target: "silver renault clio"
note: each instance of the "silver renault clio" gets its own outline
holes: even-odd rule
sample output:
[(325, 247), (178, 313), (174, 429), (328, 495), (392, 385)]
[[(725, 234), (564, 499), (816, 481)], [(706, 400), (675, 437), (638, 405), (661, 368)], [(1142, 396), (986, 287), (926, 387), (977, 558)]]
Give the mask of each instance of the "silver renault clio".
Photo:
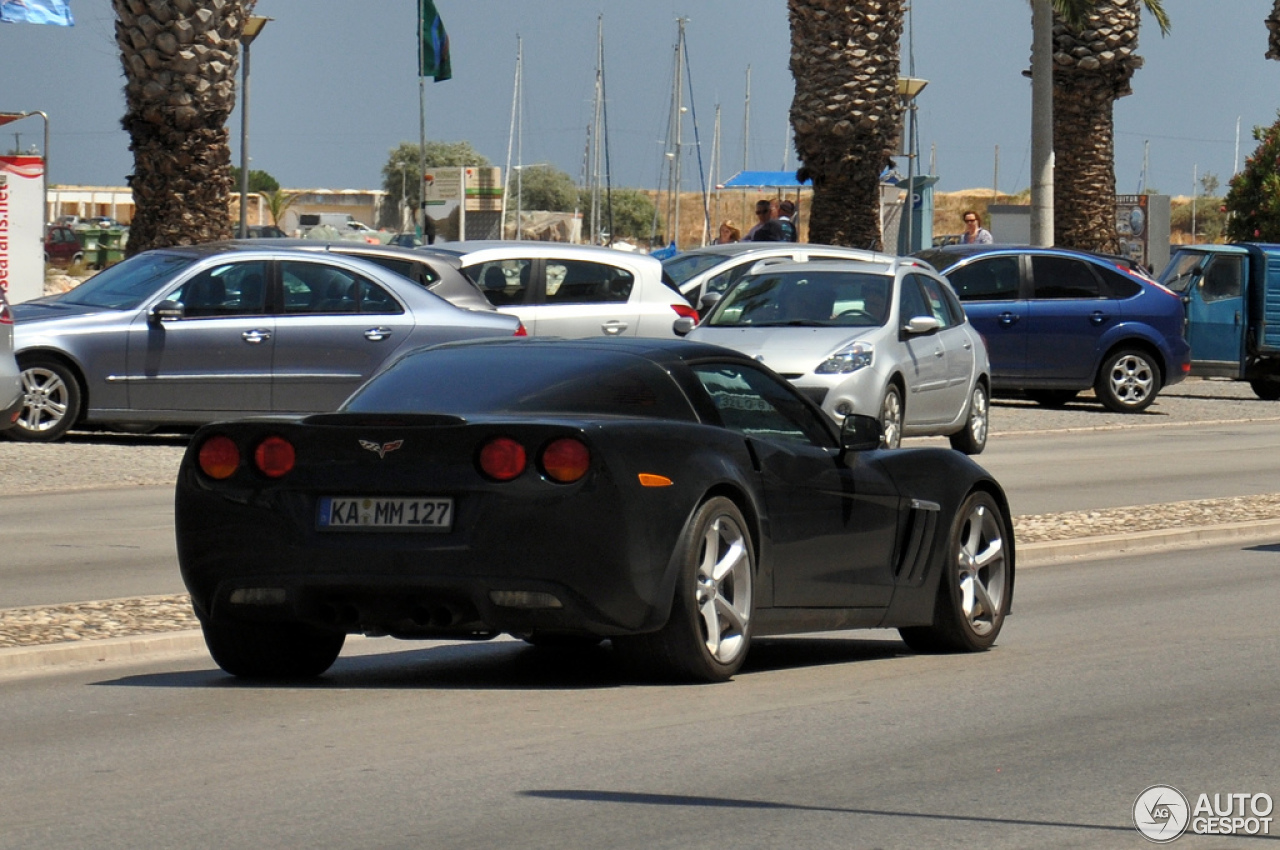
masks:
[(814, 261), (803, 263), (759, 263), (729, 291), (687, 338), (722, 345), (750, 355), (784, 376), (839, 423), (851, 412), (879, 418), (885, 448), (896, 448), (903, 436), (947, 435), (953, 447), (970, 455), (983, 451), (988, 431), (990, 375), (986, 349), (947, 282), (923, 262), (881, 255), (864, 260)]

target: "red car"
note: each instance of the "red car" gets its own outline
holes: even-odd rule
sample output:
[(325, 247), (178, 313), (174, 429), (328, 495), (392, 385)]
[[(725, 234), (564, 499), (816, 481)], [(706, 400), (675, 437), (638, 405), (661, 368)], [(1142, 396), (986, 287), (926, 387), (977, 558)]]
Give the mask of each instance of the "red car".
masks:
[(44, 246), (44, 256), (45, 262), (61, 266), (75, 264), (83, 261), (83, 249), (73, 229), (65, 226), (56, 225), (48, 228)]

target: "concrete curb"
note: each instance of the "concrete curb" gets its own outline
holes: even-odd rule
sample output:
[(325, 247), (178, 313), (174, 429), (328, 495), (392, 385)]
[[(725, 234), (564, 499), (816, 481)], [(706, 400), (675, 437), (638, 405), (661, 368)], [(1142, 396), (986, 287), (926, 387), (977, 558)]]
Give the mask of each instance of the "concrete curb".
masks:
[[(1247, 521), (1207, 526), (1108, 535), (1024, 544), (1018, 547), (1018, 569), (1027, 569), (1076, 560), (1094, 560), (1102, 556), (1117, 556), (1184, 546), (1205, 547), (1228, 543), (1280, 541), (1280, 519)], [(0, 649), (0, 674), (49, 671), (72, 666), (155, 659), (165, 656), (207, 652), (201, 632), (197, 629), (94, 640), (68, 641), (61, 643)]]

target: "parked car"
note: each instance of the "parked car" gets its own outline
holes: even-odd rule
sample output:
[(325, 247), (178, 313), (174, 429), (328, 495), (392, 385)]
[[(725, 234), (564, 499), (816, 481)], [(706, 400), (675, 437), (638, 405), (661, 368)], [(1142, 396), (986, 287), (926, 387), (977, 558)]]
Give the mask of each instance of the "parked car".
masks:
[(1185, 338), (1182, 304), (1173, 292), (1125, 264), (1103, 256), (1063, 249), (991, 245), (956, 245), (917, 253), (949, 278), (974, 327), (984, 336), (991, 360), (992, 385), (995, 390), (1022, 390), (1031, 399), (1049, 406), (1063, 405), (1091, 387), (1102, 404), (1115, 412), (1134, 413), (1148, 409), (1162, 388), (1184, 380), (1190, 368), (1190, 349)]
[(520, 317), (530, 335), (575, 338), (610, 336), (674, 337), (673, 323), (678, 317), (698, 315), (685, 298), (663, 282), (661, 263), (650, 256), (600, 247), (533, 241), (471, 241), (417, 248), (427, 257), (456, 257), (463, 271), (476, 283), (497, 310)]
[(70, 226), (60, 225), (52, 225), (47, 230), (44, 245), (44, 261), (48, 264), (60, 266), (68, 266), (83, 262), (84, 252), (75, 232)]
[(246, 229), (247, 231), (244, 238), (252, 239), (275, 238), (287, 238), (288, 235), (276, 225), (247, 225)]
[(263, 413), (297, 413), (333, 410), (377, 370), (409, 348), (459, 339), (524, 334), (517, 317), (461, 309), (403, 277), (355, 257), (277, 248), (262, 241), (159, 249), (141, 253), (100, 273), (69, 292), (13, 306), (15, 348), (25, 390), (24, 408), (9, 436), (28, 441), (55, 441), (71, 427), (123, 424), (133, 427), (200, 424), (222, 418)]
[(369, 244), (363, 241), (302, 239), (287, 239), (273, 244), (277, 246), (312, 251), (326, 252), (361, 258), (410, 279), (437, 295), (464, 309), (491, 311), (495, 309), (478, 286), (460, 269), (460, 261), (456, 256), (440, 255), (429, 257), (418, 251), (393, 245)]
[(946, 281), (921, 262), (882, 255), (876, 259), (769, 264), (745, 276), (688, 335), (689, 339), (726, 346), (746, 354), (778, 371), (838, 423), (851, 414), (870, 415), (881, 423), (885, 448), (897, 448), (903, 436), (948, 435), (954, 448), (971, 455), (983, 451), (988, 434), (990, 378), (985, 346)]
[(876, 420), (851, 415), (841, 429), (786, 381), (750, 358), (722, 348), (673, 340), (597, 339), (460, 343), (411, 352), (372, 379), (334, 414), (217, 423), (198, 431), (181, 462), (174, 508), (179, 565), (213, 660), (233, 676), (270, 679), (320, 675), (335, 661), (348, 634), (480, 639), (507, 633), (546, 646), (593, 646), (608, 638), (618, 657), (665, 677), (720, 682), (739, 670), (755, 635), (871, 627), (894, 627), (916, 651), (982, 651), (993, 645), (1009, 610), (1015, 580), (1015, 550), (1008, 504), (998, 483), (970, 459), (941, 447), (881, 453)]
[(760, 260), (801, 262), (823, 259), (851, 259), (858, 260), (875, 259), (878, 255), (867, 250), (817, 244), (740, 242), (721, 245), (711, 245), (679, 253), (662, 261), (664, 279), (701, 311), (709, 309), (715, 298), (708, 299), (708, 295), (722, 296)]
[(1191, 376), (1225, 377), (1248, 382), (1259, 399), (1280, 400), (1280, 288), (1280, 245), (1245, 243), (1234, 245), (1197, 245), (1178, 248), (1159, 280), (1183, 299), (1186, 317), (1186, 335), (1191, 348)]
[(0, 431), (11, 428), (16, 422), (23, 405), (24, 396), (20, 379), (20, 374), (14, 354), (13, 339), (13, 320), (6, 289), (0, 285)]

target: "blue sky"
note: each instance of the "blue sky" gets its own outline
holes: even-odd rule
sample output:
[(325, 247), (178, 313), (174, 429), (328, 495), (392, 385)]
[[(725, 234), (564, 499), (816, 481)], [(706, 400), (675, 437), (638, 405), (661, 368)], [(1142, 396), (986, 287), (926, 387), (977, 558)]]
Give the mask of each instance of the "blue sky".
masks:
[[(654, 188), (658, 185), (671, 88), (677, 17), (686, 17), (693, 97), (704, 167), (709, 165), (717, 104), (721, 110), (722, 179), (742, 166), (746, 72), (751, 67), (749, 166), (755, 170), (797, 166), (786, 131), (793, 82), (788, 69), (789, 35), (785, 0), (435, 0), (453, 44), (453, 80), (426, 84), (427, 136), (440, 141), (468, 140), (497, 166), (505, 163), (509, 136), (517, 36), (524, 40), (524, 164), (548, 162), (579, 179), (592, 112), (597, 16), (604, 15), (610, 154), (614, 185)], [(370, 188), (380, 185), (380, 170), (391, 148), (419, 137), (413, 0), (260, 0), (256, 13), (274, 18), (252, 47), (251, 168), (269, 171), (287, 188)], [(1116, 104), (1118, 190), (1132, 193), (1140, 186), (1144, 148), (1149, 149), (1148, 186), (1172, 194), (1191, 194), (1194, 174), (1215, 173), (1225, 184), (1237, 162), (1236, 125), (1240, 121), (1239, 163), (1253, 150), (1252, 126), (1274, 122), (1280, 99), (1280, 62), (1265, 61), (1267, 0), (1165, 0), (1174, 30), (1165, 38), (1147, 18), (1138, 50), (1147, 60), (1134, 79), (1135, 94)], [(923, 168), (934, 158), (941, 191), (993, 186), (999, 146), (999, 189), (1015, 192), (1029, 183), (1030, 83), (1020, 73), (1029, 66), (1030, 12), (1026, 0), (915, 0), (910, 20), (916, 75), (931, 81), (918, 102)], [(0, 25), (0, 111), (44, 110), (51, 116), (51, 179), (60, 184), (120, 185), (133, 166), (127, 137), (119, 127), (123, 83), (108, 0), (70, 0), (77, 26)], [(0, 149), (9, 150), (18, 131), (23, 149), (41, 141), (42, 123), (34, 118), (0, 128)], [(684, 169), (686, 190), (698, 189), (696, 149), (689, 143)], [(233, 161), (239, 163), (239, 111), (230, 119)], [(690, 120), (683, 135), (691, 143), (695, 127)]]

